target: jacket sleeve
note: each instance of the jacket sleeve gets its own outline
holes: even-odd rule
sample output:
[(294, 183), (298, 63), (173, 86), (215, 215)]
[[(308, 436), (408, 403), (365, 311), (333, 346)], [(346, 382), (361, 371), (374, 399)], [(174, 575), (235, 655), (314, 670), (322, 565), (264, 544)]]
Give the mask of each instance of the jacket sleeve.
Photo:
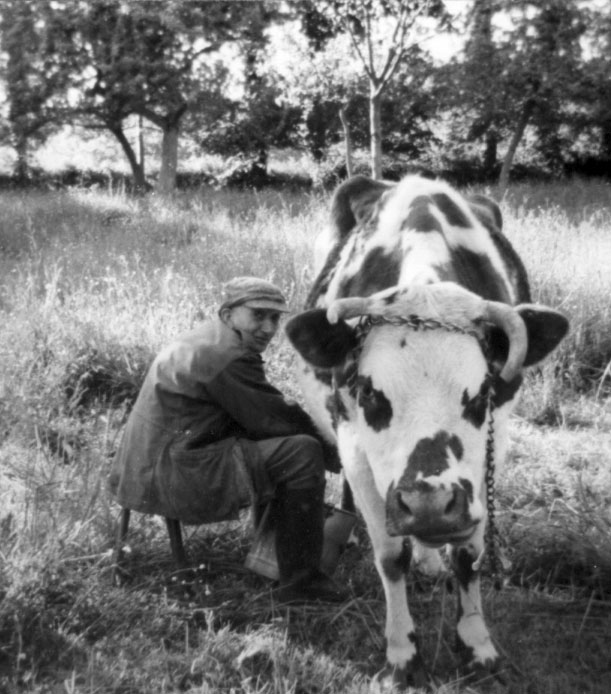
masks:
[(257, 355), (248, 355), (232, 362), (213, 379), (206, 384), (206, 389), (210, 397), (241, 426), (250, 438), (259, 439), (277, 436), (288, 436), (303, 433), (319, 437), (311, 419), (299, 405), (287, 403), (280, 391), (271, 385), (266, 379), (261, 358)]

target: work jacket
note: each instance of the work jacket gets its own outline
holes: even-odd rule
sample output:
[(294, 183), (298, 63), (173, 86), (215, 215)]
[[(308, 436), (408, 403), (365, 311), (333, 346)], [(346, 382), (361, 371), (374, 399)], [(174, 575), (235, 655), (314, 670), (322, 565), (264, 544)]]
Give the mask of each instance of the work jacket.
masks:
[(145, 513), (158, 514), (187, 523), (196, 524), (237, 518), (239, 510), (252, 502), (252, 486), (238, 442), (239, 437), (257, 440), (313, 432), (311, 420), (297, 404), (291, 404), (266, 380), (261, 355), (243, 348), (239, 335), (216, 318), (179, 337), (157, 356), (149, 370), (130, 416), (111, 470), (109, 489), (121, 506)]

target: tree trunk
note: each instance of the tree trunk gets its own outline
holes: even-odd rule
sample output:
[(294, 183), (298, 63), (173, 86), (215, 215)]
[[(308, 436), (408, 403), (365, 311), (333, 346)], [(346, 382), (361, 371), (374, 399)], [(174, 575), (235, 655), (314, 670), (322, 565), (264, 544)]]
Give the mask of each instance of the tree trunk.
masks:
[(352, 177), (353, 173), (352, 141), (351, 137), (350, 126), (347, 117), (347, 112), (346, 114), (347, 107), (340, 107), (339, 114), (344, 136), (344, 141), (345, 159), (347, 176), (348, 178)]
[(14, 172), (14, 175), (17, 181), (22, 182), (26, 180), (29, 176), (30, 171), (28, 157), (28, 137), (24, 134), (18, 134), (15, 145), (15, 149), (17, 156)]
[(131, 145), (127, 139), (121, 126), (117, 126), (110, 128), (110, 130), (119, 142), (129, 162), (132, 173), (135, 191), (140, 193), (146, 191), (146, 182), (144, 172)]
[(140, 113), (138, 116), (138, 159), (141, 170), (144, 176), (145, 170), (145, 151), (144, 132), (143, 117)]
[(600, 123), (601, 131), (601, 148), (600, 146), (601, 155), (605, 158), (611, 158), (611, 119), (607, 118), (608, 119), (601, 119)]
[(370, 138), (371, 164), (372, 178), (378, 181), (382, 176), (382, 161), (381, 128), (381, 97), (373, 82), (370, 86)]
[(178, 123), (163, 129), (161, 156), (161, 165), (157, 187), (157, 191), (164, 194), (170, 193), (176, 188), (176, 181), (178, 154), (178, 142), (179, 130)]
[(474, 0), (471, 12), (471, 26), (470, 33), (465, 46), (465, 53), (470, 60), (476, 60), (486, 54), (493, 50), (492, 41), (492, 21), (493, 9), (491, 0)]
[(162, 134), (161, 165), (157, 187), (157, 191), (163, 194), (171, 193), (176, 188), (176, 182), (178, 155), (178, 149), (180, 122), (187, 109), (187, 105), (185, 102), (172, 113), (162, 119), (157, 118), (154, 122), (162, 128)]
[(515, 131), (510, 141), (508, 149), (504, 159), (499, 179), (498, 189), (498, 196), (500, 200), (504, 196), (508, 186), (509, 180), (509, 174), (517, 148), (522, 138), (527, 125), (534, 108), (534, 101), (528, 100), (524, 105)]
[(485, 137), (485, 147), (483, 161), (483, 168), (486, 176), (493, 176), (497, 163), (497, 155), (498, 135), (495, 129), (491, 127), (488, 130)]

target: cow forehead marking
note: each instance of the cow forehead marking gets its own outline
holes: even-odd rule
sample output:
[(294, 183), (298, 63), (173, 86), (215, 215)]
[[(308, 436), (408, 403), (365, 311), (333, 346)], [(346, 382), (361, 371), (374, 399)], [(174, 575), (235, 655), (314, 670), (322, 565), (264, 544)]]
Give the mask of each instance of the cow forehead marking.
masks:
[(454, 434), (450, 434), (444, 430), (440, 430), (434, 436), (420, 439), (409, 456), (406, 468), (399, 482), (399, 486), (409, 486), (418, 480), (433, 476), (439, 476), (450, 467), (450, 457), (448, 450), (458, 462), (462, 459), (464, 452), (464, 447), (460, 438)]

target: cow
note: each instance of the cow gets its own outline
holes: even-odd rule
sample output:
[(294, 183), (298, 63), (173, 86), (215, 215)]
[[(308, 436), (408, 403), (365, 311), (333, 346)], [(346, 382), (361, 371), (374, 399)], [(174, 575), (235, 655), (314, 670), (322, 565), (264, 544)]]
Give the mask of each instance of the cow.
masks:
[(410, 176), (394, 184), (357, 176), (341, 184), (332, 199), (328, 253), (309, 294), (304, 310), (287, 321), (286, 333), (300, 356), (298, 374), (306, 405), (324, 436), (336, 443), (346, 478), (367, 527), (386, 600), (386, 665), (377, 678), (383, 686), (421, 686), (428, 680), (407, 601), (405, 577), (415, 551), (427, 567), (439, 567), (437, 550), (449, 544), (451, 561), (458, 585), (457, 645), (468, 671), (498, 672), (501, 661), (484, 619), (480, 595), (480, 570), (486, 547), (485, 530), (493, 499), (489, 495), (507, 448), (507, 421), (523, 379), (522, 369), (538, 362), (559, 344), (569, 328), (565, 316), (550, 308), (532, 303), (525, 267), (501, 229), (502, 217), (498, 204), (482, 195), (468, 199), (442, 181)]

